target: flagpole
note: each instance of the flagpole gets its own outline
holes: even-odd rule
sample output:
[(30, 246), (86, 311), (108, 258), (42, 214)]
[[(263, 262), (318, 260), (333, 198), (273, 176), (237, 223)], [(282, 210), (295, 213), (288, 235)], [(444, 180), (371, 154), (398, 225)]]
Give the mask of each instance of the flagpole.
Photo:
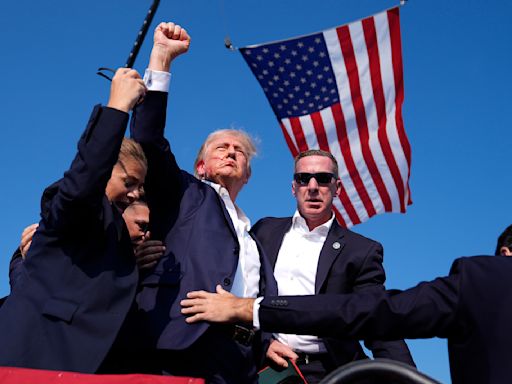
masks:
[(141, 46), (143, 42), (157, 9), (159, 5), (160, 0), (154, 0), (150, 8), (147, 13), (146, 17), (143, 22), (142, 26), (138, 33), (137, 37), (134, 43), (131, 51), (125, 64), (125, 68), (132, 68)]
[[(137, 35), (137, 37), (133, 45), (132, 49), (124, 66), (126, 68), (132, 68), (141, 46), (144, 40), (157, 9), (159, 5), (160, 0), (153, 0), (151, 5), (143, 22), (142, 26)], [(104, 67), (100, 67), (96, 74), (112, 82), (112, 77), (116, 70), (110, 68)], [(109, 75), (103, 72), (109, 72), (113, 75)]]

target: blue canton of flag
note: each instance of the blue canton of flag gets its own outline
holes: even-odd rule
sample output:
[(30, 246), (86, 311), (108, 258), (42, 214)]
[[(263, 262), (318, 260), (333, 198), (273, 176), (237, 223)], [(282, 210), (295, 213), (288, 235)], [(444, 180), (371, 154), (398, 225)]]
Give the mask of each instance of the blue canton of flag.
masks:
[(258, 79), (277, 117), (282, 118), (309, 114), (339, 101), (334, 73), (328, 56), (326, 44), (321, 33), (299, 38), (252, 48), (241, 48), (240, 50), (255, 75)]

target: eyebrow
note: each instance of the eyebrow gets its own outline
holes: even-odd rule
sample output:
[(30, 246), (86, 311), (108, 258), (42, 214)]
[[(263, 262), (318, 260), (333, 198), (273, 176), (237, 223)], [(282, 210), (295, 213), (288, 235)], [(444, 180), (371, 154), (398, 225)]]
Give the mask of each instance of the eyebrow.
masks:
[(141, 183), (143, 182), (139, 179), (139, 178), (135, 176), (130, 174), (127, 170), (122, 160), (118, 160), (117, 164), (118, 163), (119, 164), (126, 176), (126, 178), (130, 178), (135, 180), (136, 182)]

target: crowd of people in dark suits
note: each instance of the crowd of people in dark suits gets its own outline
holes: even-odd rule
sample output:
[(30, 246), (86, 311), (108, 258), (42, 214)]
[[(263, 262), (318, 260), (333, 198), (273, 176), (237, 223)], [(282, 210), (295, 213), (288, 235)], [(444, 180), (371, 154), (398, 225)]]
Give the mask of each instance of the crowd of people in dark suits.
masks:
[[(458, 259), (447, 276), (402, 292), (385, 290), (382, 245), (339, 226), (332, 211), (332, 201), (342, 188), (336, 160), (330, 153), (316, 149), (300, 153), (295, 160), (291, 189), (298, 208), (291, 217), (262, 219), (253, 226), (235, 200), (251, 176), (250, 161), (257, 151), (251, 137), (243, 131), (228, 129), (211, 132), (200, 149), (191, 175), (179, 166), (164, 135), (171, 62), (189, 49), (190, 38), (185, 29), (172, 23), (162, 23), (156, 28), (149, 63), (143, 79), (134, 69), (122, 68), (113, 76), (108, 105), (95, 107), (80, 139), (76, 156), (62, 178), (45, 189), (41, 202), (41, 222), (26, 227), (10, 265), (11, 292), (0, 308), (0, 331), (2, 335), (0, 365), (93, 373), (146, 373), (205, 378), (208, 383), (251, 384), (258, 382), (258, 369), (268, 364), (284, 368), (293, 359), (309, 383), (317, 383), (339, 366), (367, 357), (358, 341), (362, 339), (374, 357), (383, 357), (415, 365), (404, 338), (448, 337), (453, 381), (459, 383), (499, 383), (512, 374), (505, 349), (512, 341), (506, 327), (512, 320), (512, 313), (507, 306), (512, 289), (508, 281), (512, 271), (512, 257), (481, 257)], [(496, 254), (512, 255), (512, 225), (500, 236)], [(130, 139), (124, 138), (131, 112)]]

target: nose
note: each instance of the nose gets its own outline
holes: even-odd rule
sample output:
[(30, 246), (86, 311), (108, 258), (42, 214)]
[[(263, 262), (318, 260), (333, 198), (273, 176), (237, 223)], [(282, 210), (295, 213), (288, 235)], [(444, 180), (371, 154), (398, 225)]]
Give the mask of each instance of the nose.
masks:
[(236, 151), (234, 145), (229, 145), (229, 147), (227, 149), (227, 155), (232, 158), (236, 158)]
[(139, 200), (141, 196), (141, 192), (140, 189), (136, 188), (135, 188), (129, 192), (128, 193), (127, 195), (130, 200), (130, 204), (131, 203), (134, 201)]
[(318, 189), (318, 184), (317, 180), (313, 177), (310, 178), (308, 185), (308, 190), (313, 191), (319, 190)]

